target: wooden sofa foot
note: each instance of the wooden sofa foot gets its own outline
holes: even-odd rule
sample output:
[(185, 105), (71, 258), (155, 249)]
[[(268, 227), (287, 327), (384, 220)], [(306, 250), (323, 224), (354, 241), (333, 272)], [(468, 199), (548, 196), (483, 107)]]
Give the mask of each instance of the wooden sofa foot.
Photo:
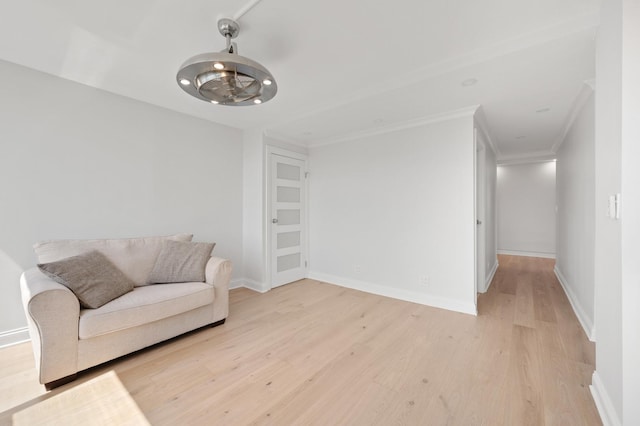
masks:
[(223, 319), (215, 322), (210, 325), (212, 328), (220, 325), (224, 324), (226, 320), (226, 318)]
[(53, 389), (73, 381), (77, 378), (77, 374), (73, 374), (44, 384), (46, 390), (49, 391)]

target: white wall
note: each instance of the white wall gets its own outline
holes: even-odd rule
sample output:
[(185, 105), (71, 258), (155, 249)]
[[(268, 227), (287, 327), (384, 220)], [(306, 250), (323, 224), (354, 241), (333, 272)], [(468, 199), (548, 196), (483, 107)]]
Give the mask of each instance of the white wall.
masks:
[(502, 253), (551, 257), (555, 257), (555, 161), (534, 163), (505, 165), (498, 165), (497, 173), (498, 252)]
[(262, 131), (258, 129), (252, 129), (243, 131), (243, 235), (243, 242), (244, 285), (257, 291), (263, 292), (269, 289), (266, 279), (265, 264), (265, 196), (265, 151)]
[[(593, 376), (592, 393), (605, 424), (618, 424), (633, 425), (640, 424), (640, 405), (637, 400), (640, 392), (640, 261), (640, 167), (638, 167), (640, 131), (640, 84), (637, 77), (640, 73), (640, 28), (640, 5), (637, 0), (604, 0), (601, 12), (601, 22), (596, 45), (596, 134), (595, 155), (596, 161), (595, 226), (595, 272), (596, 370)], [(622, 208), (620, 221), (606, 216), (609, 195), (622, 194)]]
[(621, 183), (623, 208), (621, 222), (622, 265), (621, 269), (622, 287), (622, 328), (623, 350), (622, 354), (623, 374), (623, 424), (640, 424), (640, 405), (637, 400), (640, 393), (640, 321), (640, 170), (638, 163), (640, 157), (640, 83), (637, 79), (640, 74), (640, 18), (640, 2), (636, 0), (624, 0), (623, 5), (622, 94), (622, 115), (621, 138), (622, 164)]
[(236, 277), (242, 275), (242, 137), (239, 131), (105, 92), (5, 62), (0, 60), (0, 225), (1, 266), (0, 333), (26, 324), (20, 305), (18, 286), (19, 269), (35, 265), (32, 245), (42, 239), (124, 237), (194, 232), (195, 240), (216, 241), (214, 253), (233, 260)]
[(485, 209), (483, 223), (485, 227), (485, 269), (486, 275), (484, 287), (479, 285), (478, 291), (486, 291), (495, 272), (498, 266), (497, 251), (497, 170), (496, 157), (483, 135), (478, 135), (484, 141), (485, 147), (485, 165), (484, 169), (485, 173)]
[[(306, 145), (302, 145), (301, 143), (294, 143), (281, 140), (276, 137), (266, 135), (265, 136), (263, 132), (263, 139), (265, 146), (277, 147), (294, 153), (298, 153), (307, 156), (309, 151)], [(266, 149), (265, 154), (266, 156)]]
[(485, 252), (487, 255), (485, 269), (487, 273), (487, 279), (492, 278), (492, 270), (494, 273), (498, 265), (498, 257), (496, 256), (498, 252), (498, 200), (497, 196), (498, 182), (498, 168), (496, 164), (496, 158), (494, 153), (489, 148), (485, 155), (486, 164), (485, 167), (487, 188), (485, 194), (486, 199), (485, 210), (486, 214), (485, 218), (487, 226), (486, 231), (487, 234)]
[(23, 268), (14, 261), (14, 260), (0, 248), (0, 288), (2, 292), (2, 296), (0, 299), (0, 347), (9, 344), (28, 339), (28, 334), (24, 328), (26, 327), (26, 320), (22, 306), (21, 301), (20, 289), (18, 284)]
[(311, 277), (372, 292), (466, 312), (475, 312), (474, 299), (474, 165), (473, 116), (461, 118), (310, 149), (310, 261)]
[(603, 417), (611, 416), (614, 424), (622, 420), (622, 307), (621, 278), (621, 237), (620, 222), (607, 217), (608, 195), (621, 192), (621, 124), (622, 24), (622, 0), (604, 0), (601, 15), (601, 23), (596, 42), (596, 77), (595, 114), (596, 118), (595, 131), (596, 135), (595, 152), (595, 253), (594, 272), (595, 294), (596, 346), (596, 371), (593, 378), (596, 400), (601, 396), (606, 413)]
[(557, 153), (556, 174), (557, 204), (557, 237), (556, 272), (588, 336), (594, 340), (594, 269), (595, 233), (595, 100), (591, 89), (585, 85), (585, 94), (588, 98), (578, 114)]

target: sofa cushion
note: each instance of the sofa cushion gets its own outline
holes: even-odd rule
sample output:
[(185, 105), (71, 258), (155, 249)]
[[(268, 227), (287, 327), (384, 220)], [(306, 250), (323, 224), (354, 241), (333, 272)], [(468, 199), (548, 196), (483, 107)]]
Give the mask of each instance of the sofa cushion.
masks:
[(135, 284), (123, 273), (101, 252), (94, 250), (89, 252), (57, 261), (44, 264), (38, 264), (39, 269), (49, 277), (70, 289), (77, 297), (82, 307), (87, 308), (98, 308), (116, 298), (133, 290)]
[(170, 236), (117, 239), (73, 240), (62, 240), (39, 242), (33, 246), (38, 259), (38, 263), (48, 263), (95, 250), (102, 252), (115, 265), (134, 282), (136, 286), (146, 285), (149, 274), (161, 249), (161, 243), (166, 240), (183, 241), (191, 241), (193, 234), (178, 234)]
[(188, 242), (173, 241), (167, 240), (162, 242), (161, 249), (148, 280), (149, 283), (169, 283), (192, 282), (205, 282), (205, 266), (216, 243)]
[(147, 286), (137, 287), (132, 291), (112, 301), (97, 309), (85, 310), (80, 310), (79, 333), (79, 339), (85, 339), (137, 326), (170, 317), (212, 303), (214, 299), (214, 288), (206, 283), (199, 283), (162, 284)]

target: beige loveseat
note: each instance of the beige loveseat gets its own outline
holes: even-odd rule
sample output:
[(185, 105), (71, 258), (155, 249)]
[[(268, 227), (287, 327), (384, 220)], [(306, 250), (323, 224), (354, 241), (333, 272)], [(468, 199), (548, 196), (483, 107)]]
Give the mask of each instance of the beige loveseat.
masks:
[(159, 254), (164, 240), (191, 241), (192, 235), (179, 234), (175, 236), (104, 240), (64, 240), (39, 243), (34, 246), (39, 263), (53, 262), (96, 250), (102, 253), (136, 284), (133, 290), (95, 309), (83, 309), (75, 294), (68, 288), (50, 278), (37, 268), (25, 271), (21, 278), (22, 301), (26, 314), (40, 382), (50, 389), (74, 379), (77, 372), (206, 325), (223, 324), (228, 314), (228, 286), (232, 270), (231, 261), (211, 256), (206, 264), (205, 282), (189, 282), (158, 284), (148, 284), (147, 279)]

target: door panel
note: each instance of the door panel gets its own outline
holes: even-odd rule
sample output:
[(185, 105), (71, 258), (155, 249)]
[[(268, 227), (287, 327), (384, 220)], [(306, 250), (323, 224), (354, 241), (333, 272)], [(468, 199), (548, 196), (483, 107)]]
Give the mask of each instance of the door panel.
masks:
[(306, 260), (306, 248), (305, 161), (272, 153), (270, 157), (270, 213), (269, 224), (271, 228), (270, 250), (271, 268), (271, 286), (274, 287), (305, 278), (307, 273)]

